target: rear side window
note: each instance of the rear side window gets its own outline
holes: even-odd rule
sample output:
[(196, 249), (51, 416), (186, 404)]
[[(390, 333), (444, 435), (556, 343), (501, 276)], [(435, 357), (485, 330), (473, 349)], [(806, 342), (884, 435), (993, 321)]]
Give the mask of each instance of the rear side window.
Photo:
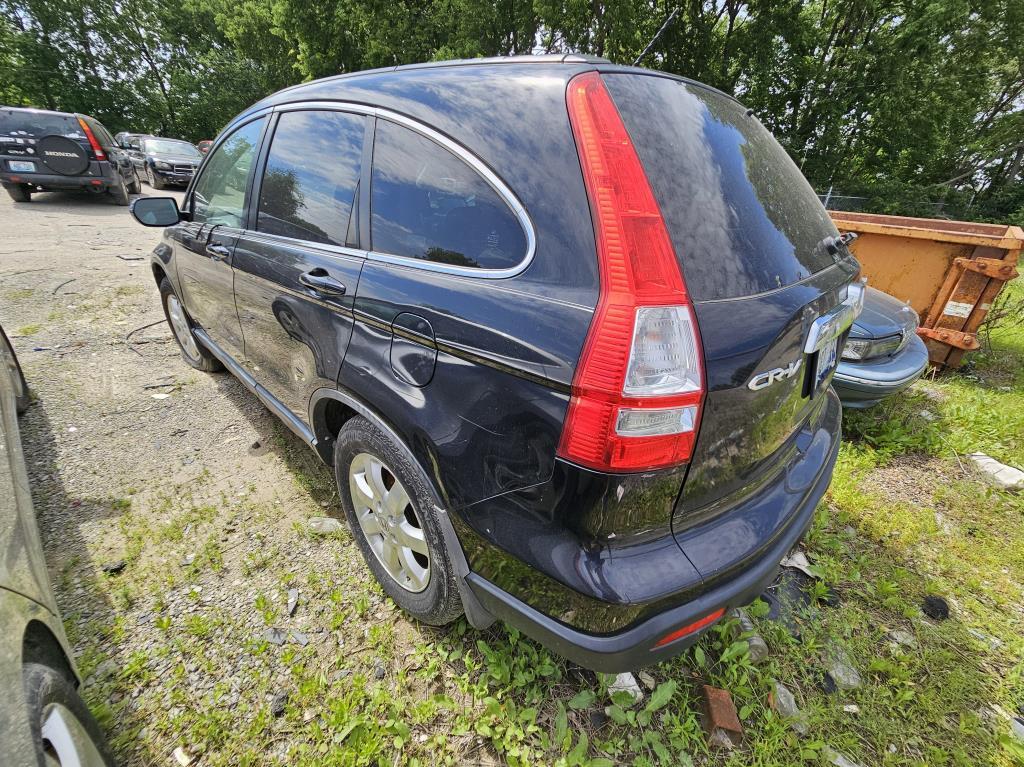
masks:
[(45, 112), (25, 111), (14, 109), (0, 109), (0, 136), (17, 138), (22, 137), (41, 138), (48, 135), (56, 135), (79, 139), (84, 139), (85, 135), (74, 115), (64, 115)]
[(208, 159), (203, 167), (203, 172), (195, 184), (193, 196), (193, 220), (200, 223), (218, 224), (238, 228), (243, 228), (245, 217), (245, 195), (250, 171), (253, 165), (265, 118), (260, 118), (241, 127), (225, 140)]
[(282, 113), (273, 137), (260, 190), (257, 229), (262, 232), (320, 243), (346, 246), (348, 232), (360, 174), (365, 117), (333, 111), (297, 111)]
[(802, 173), (769, 132), (735, 100), (713, 91), (664, 77), (612, 74), (603, 76), (640, 157), (664, 217), (690, 292), (699, 300), (730, 298), (766, 292), (793, 284), (834, 263), (821, 241), (837, 234), (835, 226)]
[(425, 135), (380, 118), (376, 127), (371, 186), (371, 229), (372, 249), (377, 252), (463, 267), (497, 269), (515, 267), (525, 258), (527, 246), (526, 235), (514, 212), (483, 176), (463, 160)]

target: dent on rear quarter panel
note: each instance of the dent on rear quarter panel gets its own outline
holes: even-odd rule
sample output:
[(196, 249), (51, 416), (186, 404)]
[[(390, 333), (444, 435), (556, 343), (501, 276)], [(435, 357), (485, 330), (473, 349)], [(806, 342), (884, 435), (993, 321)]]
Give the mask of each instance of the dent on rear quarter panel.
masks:
[[(598, 282), (595, 246), (589, 208), (565, 106), (565, 83), (580, 67), (500, 64), (386, 72), (316, 83), (280, 95), (283, 100), (345, 100), (367, 103), (405, 115), (446, 135), (487, 165), (508, 187), (526, 209), (537, 235), (534, 259), (518, 276), (495, 280), (458, 276), (368, 260), (361, 275), (355, 306), (357, 323), (339, 381), (387, 417), (438, 485), (447, 504), (457, 509), (549, 479), (568, 402), (568, 390), (596, 303)], [(417, 386), (395, 375), (389, 356), (392, 322), (400, 312), (422, 316), (432, 327), (438, 348), (436, 368), (427, 386)]]

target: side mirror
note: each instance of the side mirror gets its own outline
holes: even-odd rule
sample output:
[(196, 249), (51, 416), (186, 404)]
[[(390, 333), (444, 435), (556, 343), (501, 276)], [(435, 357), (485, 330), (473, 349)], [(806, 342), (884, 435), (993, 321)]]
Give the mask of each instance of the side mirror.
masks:
[(131, 204), (130, 211), (133, 217), (144, 226), (153, 227), (165, 227), (177, 224), (182, 218), (175, 199), (171, 197), (143, 197), (135, 199)]

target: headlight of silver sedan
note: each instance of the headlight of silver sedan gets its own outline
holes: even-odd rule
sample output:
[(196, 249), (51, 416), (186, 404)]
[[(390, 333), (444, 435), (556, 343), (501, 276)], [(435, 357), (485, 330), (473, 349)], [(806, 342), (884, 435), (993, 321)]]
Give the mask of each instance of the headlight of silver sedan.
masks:
[(170, 163), (163, 161), (155, 161), (155, 167), (161, 169), (168, 170), (172, 168), (172, 166)]
[(900, 350), (904, 344), (904, 336), (897, 335), (876, 339), (867, 339), (851, 338), (847, 340), (841, 355), (843, 360), (860, 361), (890, 355)]

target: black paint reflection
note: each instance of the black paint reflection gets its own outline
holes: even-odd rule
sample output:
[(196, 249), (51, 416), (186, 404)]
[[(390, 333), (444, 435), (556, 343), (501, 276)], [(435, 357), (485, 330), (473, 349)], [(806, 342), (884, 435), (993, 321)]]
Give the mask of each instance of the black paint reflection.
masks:
[(345, 245), (355, 192), (359, 178), (365, 121), (362, 116), (331, 111), (297, 111), (282, 114), (274, 134), (261, 187), (257, 228), (262, 232), (322, 243)]
[[(826, 211), (792, 160), (759, 121), (734, 100), (716, 92), (668, 78), (608, 75), (605, 79), (642, 160), (668, 226), (689, 290), (700, 300), (751, 295), (788, 286), (834, 263), (818, 243), (837, 232)], [(658, 104), (660, 119), (650, 120), (651, 104)]]
[(379, 121), (376, 131), (371, 196), (371, 238), (374, 251), (468, 267), (505, 268), (516, 266), (526, 255), (526, 238), (518, 219), (484, 178), (458, 157), (422, 135), (388, 121)]

